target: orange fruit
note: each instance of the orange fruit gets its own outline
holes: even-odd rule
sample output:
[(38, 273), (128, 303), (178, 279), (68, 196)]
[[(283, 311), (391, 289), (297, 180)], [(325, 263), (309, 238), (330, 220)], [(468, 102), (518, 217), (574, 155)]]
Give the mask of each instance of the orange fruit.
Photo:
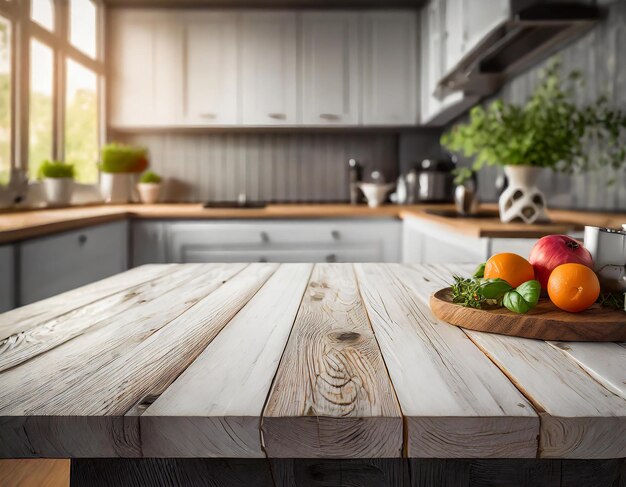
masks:
[(548, 282), (548, 294), (552, 302), (561, 309), (570, 312), (579, 312), (587, 309), (596, 302), (600, 293), (600, 283), (594, 271), (588, 267), (584, 265), (576, 263), (567, 263), (559, 266), (554, 269), (550, 275)]
[(499, 278), (504, 280), (513, 287), (517, 287), (525, 282), (535, 279), (533, 266), (524, 258), (514, 253), (499, 253), (491, 257), (486, 263), (484, 273), (484, 278)]

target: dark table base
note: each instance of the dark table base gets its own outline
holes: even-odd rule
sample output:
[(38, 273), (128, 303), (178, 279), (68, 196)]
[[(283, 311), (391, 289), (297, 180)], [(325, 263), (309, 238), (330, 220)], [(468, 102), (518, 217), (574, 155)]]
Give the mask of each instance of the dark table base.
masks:
[(447, 487), (626, 487), (626, 463), (624, 459), (599, 460), (499, 460), (376, 459), (350, 460), (280, 459), (271, 460), (211, 459), (76, 459), (71, 462), (71, 487), (190, 486), (235, 487)]

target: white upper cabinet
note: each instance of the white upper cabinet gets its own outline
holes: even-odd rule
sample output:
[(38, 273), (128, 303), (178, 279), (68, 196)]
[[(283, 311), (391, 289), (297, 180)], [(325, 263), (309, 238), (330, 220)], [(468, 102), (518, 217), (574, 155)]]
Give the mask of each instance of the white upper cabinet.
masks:
[(184, 124), (197, 126), (214, 125), (235, 125), (238, 121), (238, 96), (239, 86), (237, 37), (238, 33), (238, 14), (223, 12), (192, 12), (184, 15), (184, 44), (186, 54), (184, 72)]
[[(478, 44), (497, 26), (509, 18), (510, 14), (510, 0), (463, 0), (464, 4), (463, 9), (463, 47), (464, 54), (472, 50)], [(484, 14), (488, 11), (488, 15)]]
[[(465, 0), (445, 0), (445, 20), (444, 22), (445, 30), (444, 34), (445, 38), (444, 49), (445, 56), (444, 65), (444, 74), (453, 69), (463, 56), (464, 52), (464, 22)], [(479, 8), (484, 15), (486, 10)]]
[(306, 12), (301, 14), (301, 74), (302, 86), (301, 95), (302, 123), (308, 125), (355, 125), (360, 122), (359, 105), (359, 87), (358, 58), (359, 52), (358, 35), (359, 15), (351, 12)]
[(241, 36), (242, 68), (242, 122), (246, 125), (292, 125), (297, 123), (297, 44), (296, 31), (297, 17), (295, 12), (250, 12), (242, 14)]
[(368, 125), (412, 125), (417, 123), (417, 94), (418, 90), (417, 69), (417, 36), (416, 29), (417, 15), (409, 11), (379, 11), (364, 14), (364, 37), (363, 80), (364, 86), (362, 99), (363, 107), (363, 124)]
[(110, 125), (122, 127), (145, 126), (162, 126), (178, 124), (182, 121), (182, 107), (180, 102), (182, 94), (183, 65), (182, 26), (179, 15), (165, 11), (122, 10), (112, 12), (111, 17), (112, 30), (111, 35), (111, 90)]

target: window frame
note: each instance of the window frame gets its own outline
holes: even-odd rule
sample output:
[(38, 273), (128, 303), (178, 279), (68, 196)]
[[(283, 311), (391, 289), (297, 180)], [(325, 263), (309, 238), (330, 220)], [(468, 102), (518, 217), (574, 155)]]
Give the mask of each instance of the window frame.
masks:
[(98, 135), (98, 142), (101, 147), (105, 141), (105, 94), (106, 78), (104, 34), (105, 30), (105, 8), (102, 0), (90, 0), (96, 6), (96, 57), (92, 58), (71, 43), (69, 29), (70, 19), (70, 0), (53, 0), (54, 24), (54, 31), (50, 31), (31, 19), (31, 0), (10, 1), (0, 0), (0, 14), (11, 22), (11, 112), (11, 171), (18, 170), (28, 174), (30, 95), (30, 47), (31, 39), (35, 39), (53, 50), (53, 101), (52, 158), (63, 161), (65, 153), (66, 72), (66, 60), (70, 59), (94, 73), (97, 79)]

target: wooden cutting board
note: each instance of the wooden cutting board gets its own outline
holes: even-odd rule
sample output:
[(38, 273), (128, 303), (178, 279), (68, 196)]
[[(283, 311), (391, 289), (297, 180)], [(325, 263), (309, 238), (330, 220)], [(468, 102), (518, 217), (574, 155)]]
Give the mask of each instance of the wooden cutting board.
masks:
[(560, 310), (548, 299), (542, 298), (535, 308), (524, 314), (516, 314), (505, 308), (483, 310), (465, 307), (452, 303), (451, 288), (444, 288), (433, 294), (430, 299), (430, 306), (434, 315), (441, 320), (460, 327), (477, 331), (545, 340), (609, 342), (614, 341), (626, 341), (626, 312), (607, 308), (596, 305), (585, 311), (578, 313), (571, 313)]

